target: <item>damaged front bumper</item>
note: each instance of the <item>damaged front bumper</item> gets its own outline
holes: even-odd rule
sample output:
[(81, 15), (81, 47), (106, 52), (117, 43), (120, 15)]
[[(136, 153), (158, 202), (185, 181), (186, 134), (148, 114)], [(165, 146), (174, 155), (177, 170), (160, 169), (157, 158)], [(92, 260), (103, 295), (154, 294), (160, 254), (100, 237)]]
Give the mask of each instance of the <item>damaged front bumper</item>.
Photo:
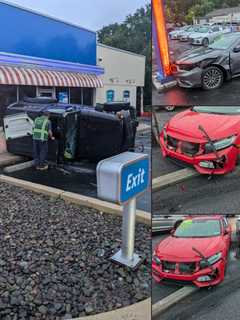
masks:
[(177, 70), (173, 72), (173, 76), (174, 76), (179, 86), (184, 88), (188, 88), (201, 87), (202, 85), (202, 70), (200, 67), (196, 67), (189, 71), (177, 68)]
[(239, 150), (236, 146), (232, 145), (218, 152), (218, 159), (215, 153), (204, 154), (192, 156), (187, 155), (179, 152), (168, 147), (168, 146), (164, 139), (163, 133), (161, 133), (160, 138), (160, 144), (163, 156), (172, 158), (184, 163), (193, 166), (200, 174), (213, 175), (211, 174), (219, 175), (223, 175), (231, 172), (236, 168), (237, 161), (239, 154)]
[(169, 283), (183, 285), (189, 284), (190, 285), (194, 284), (196, 286), (200, 288), (218, 285), (218, 284), (224, 280), (225, 266), (225, 260), (221, 260), (216, 263), (211, 267), (204, 268), (206, 269), (199, 270), (191, 274), (187, 274), (175, 273), (167, 272), (163, 270), (162, 265), (157, 265), (154, 261), (152, 264), (152, 276), (154, 280), (158, 283)]

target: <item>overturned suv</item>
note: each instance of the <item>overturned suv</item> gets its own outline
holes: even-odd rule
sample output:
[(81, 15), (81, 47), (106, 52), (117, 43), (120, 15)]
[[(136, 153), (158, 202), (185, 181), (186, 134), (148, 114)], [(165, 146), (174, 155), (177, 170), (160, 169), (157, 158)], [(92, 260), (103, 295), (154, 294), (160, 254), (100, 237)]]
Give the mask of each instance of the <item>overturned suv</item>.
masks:
[(95, 163), (105, 158), (127, 151), (134, 149), (135, 141), (136, 129), (138, 125), (134, 108), (127, 104), (122, 103), (112, 104), (105, 104), (97, 106), (96, 108), (82, 105), (57, 103), (57, 100), (41, 98), (28, 98), (13, 104), (8, 107), (4, 119), (4, 129), (6, 138), (7, 148), (9, 152), (14, 154), (28, 157), (32, 157), (33, 150), (32, 141), (32, 131), (35, 118), (44, 111), (49, 111), (53, 134), (56, 140), (49, 140), (49, 149), (48, 160), (58, 163), (73, 162), (77, 162), (83, 160), (88, 160)]
[(220, 175), (228, 173), (234, 170), (239, 160), (240, 148), (240, 107), (224, 106), (220, 107), (214, 106), (209, 107), (207, 106), (196, 106), (183, 112), (179, 113), (170, 120), (164, 127), (160, 135), (160, 143), (163, 156), (174, 160), (181, 164), (193, 166), (199, 173), (211, 175), (216, 174)]

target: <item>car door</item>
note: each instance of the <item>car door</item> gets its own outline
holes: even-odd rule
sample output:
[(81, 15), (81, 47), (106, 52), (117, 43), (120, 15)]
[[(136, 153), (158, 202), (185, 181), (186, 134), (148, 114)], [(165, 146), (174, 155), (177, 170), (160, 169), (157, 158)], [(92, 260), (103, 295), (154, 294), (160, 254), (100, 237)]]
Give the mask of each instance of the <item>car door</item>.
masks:
[(3, 121), (5, 137), (6, 141), (7, 149), (8, 152), (18, 155), (31, 157), (32, 153), (32, 131), (34, 123), (32, 119), (25, 113), (15, 113), (17, 114), (12, 114), (4, 117)]
[(210, 28), (209, 39), (210, 37), (210, 42), (213, 42), (221, 33), (220, 28), (217, 26), (212, 26), (214, 27)]
[(234, 76), (240, 75), (240, 41), (236, 41), (234, 45), (231, 47), (230, 52), (230, 69), (233, 77)]
[(6, 140), (15, 139), (24, 137), (32, 135), (32, 131), (34, 123), (32, 119), (25, 113), (19, 113), (17, 114), (5, 116), (3, 120), (4, 124), (4, 128), (5, 136)]
[(224, 237), (226, 244), (228, 250), (229, 250), (231, 243), (231, 227), (227, 219), (225, 218), (224, 217), (222, 221), (223, 223)]

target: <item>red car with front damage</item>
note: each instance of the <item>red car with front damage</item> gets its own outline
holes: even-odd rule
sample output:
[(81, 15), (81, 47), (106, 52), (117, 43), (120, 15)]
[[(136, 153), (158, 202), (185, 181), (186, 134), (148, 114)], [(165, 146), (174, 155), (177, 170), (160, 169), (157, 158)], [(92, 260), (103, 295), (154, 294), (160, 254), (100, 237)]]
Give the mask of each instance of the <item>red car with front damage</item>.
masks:
[(171, 158), (186, 164), (194, 166), (197, 171), (202, 174), (225, 174), (234, 170), (238, 161), (240, 150), (240, 107), (224, 106), (220, 107), (212, 106), (196, 106), (179, 113), (171, 119), (164, 127), (160, 135), (160, 144), (163, 156)]
[(229, 250), (231, 243), (231, 228), (226, 218), (222, 216), (195, 216), (186, 219), (166, 238), (159, 243), (154, 250), (152, 262), (152, 275), (156, 282), (161, 283), (170, 283), (182, 285), (194, 284), (198, 287), (204, 287), (215, 286), (224, 280)]

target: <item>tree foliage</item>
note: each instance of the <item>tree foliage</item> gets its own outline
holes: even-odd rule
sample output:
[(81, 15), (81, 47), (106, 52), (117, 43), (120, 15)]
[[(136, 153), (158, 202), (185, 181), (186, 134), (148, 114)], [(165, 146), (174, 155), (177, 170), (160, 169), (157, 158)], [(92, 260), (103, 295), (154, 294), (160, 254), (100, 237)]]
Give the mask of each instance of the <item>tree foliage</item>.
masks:
[(121, 49), (129, 51), (146, 56), (146, 75), (145, 79), (144, 102), (146, 104), (151, 104), (151, 6), (150, 4), (139, 9), (132, 15), (127, 16), (124, 22), (111, 24), (102, 28), (102, 29), (98, 31), (98, 42)]
[(201, 17), (205, 15), (215, 9), (231, 7), (238, 6), (240, 5), (239, 0), (165, 0), (166, 8), (166, 15), (168, 21), (176, 24), (185, 22), (192, 23), (194, 17)]

